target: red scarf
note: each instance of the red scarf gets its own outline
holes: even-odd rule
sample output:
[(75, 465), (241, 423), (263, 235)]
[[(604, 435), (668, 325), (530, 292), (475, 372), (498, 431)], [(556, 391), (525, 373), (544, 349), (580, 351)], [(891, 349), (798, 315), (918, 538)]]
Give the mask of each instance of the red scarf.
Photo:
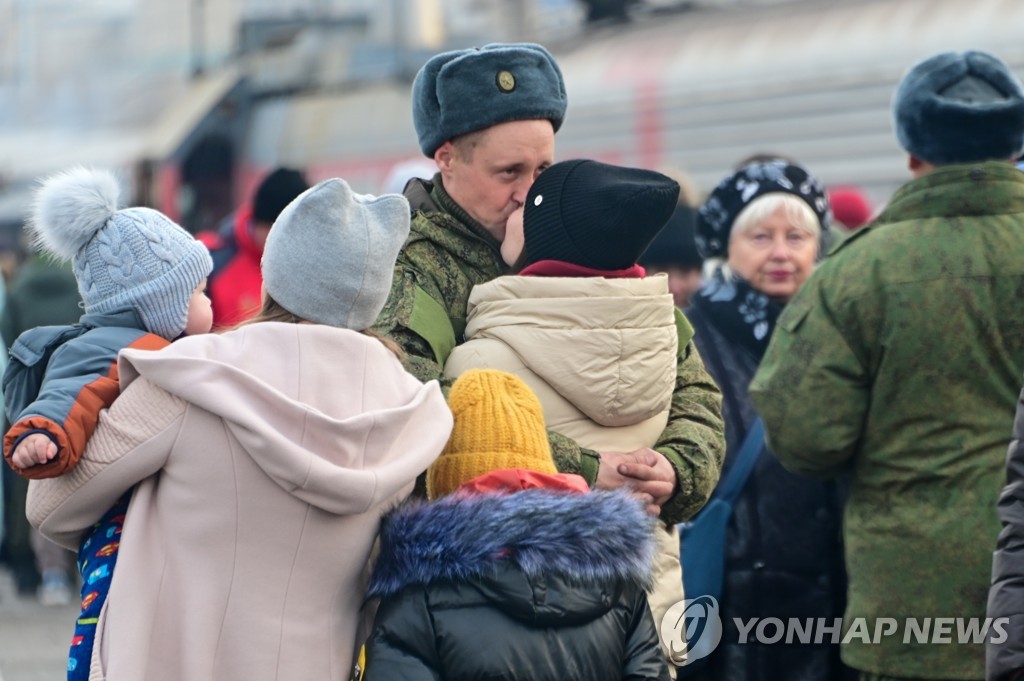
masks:
[(630, 268), (619, 270), (598, 270), (566, 262), (554, 260), (542, 260), (527, 266), (518, 273), (521, 276), (564, 277), (593, 277), (616, 278), (644, 278), (646, 274), (645, 269), (639, 265), (634, 265)]

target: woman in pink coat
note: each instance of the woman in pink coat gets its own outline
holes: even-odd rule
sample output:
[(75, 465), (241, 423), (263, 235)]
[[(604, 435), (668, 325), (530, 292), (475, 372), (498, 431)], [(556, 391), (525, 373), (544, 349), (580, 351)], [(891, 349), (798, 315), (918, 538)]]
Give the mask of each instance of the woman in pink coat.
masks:
[(404, 371), (392, 347), (362, 331), (372, 325), (390, 289), (394, 261), (409, 229), (409, 204), (397, 194), (374, 197), (353, 194), (343, 180), (333, 179), (309, 189), (283, 211), (269, 237), (262, 266), (265, 285), (263, 310), (253, 322), (221, 335), (188, 337), (161, 351), (125, 351), (118, 360), (122, 394), (103, 415), (79, 466), (69, 475), (31, 484), (28, 506), (29, 519), (48, 537), (69, 547), (125, 491), (135, 486), (124, 524), (123, 547), (98, 626), (90, 678), (119, 680), (335, 680), (349, 678), (367, 579), (366, 566), (382, 514), (410, 492), (416, 477), (439, 455), (451, 431), (451, 417), (436, 381), (424, 385)]

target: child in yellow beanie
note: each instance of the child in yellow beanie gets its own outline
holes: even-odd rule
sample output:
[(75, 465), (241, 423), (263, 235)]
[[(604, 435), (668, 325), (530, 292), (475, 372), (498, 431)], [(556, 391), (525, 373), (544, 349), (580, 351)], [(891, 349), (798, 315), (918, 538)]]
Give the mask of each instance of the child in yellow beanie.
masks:
[(398, 508), (382, 522), (379, 554), (369, 594), (382, 600), (367, 648), (366, 677), (369, 681), (397, 679), (521, 678), (542, 681), (585, 679), (596, 681), (664, 681), (670, 678), (643, 590), (650, 582), (653, 547), (652, 522), (641, 504), (626, 491), (591, 491), (582, 476), (558, 473), (552, 460), (541, 405), (527, 385), (515, 375), (493, 370), (470, 370), (453, 384), (448, 398), (455, 426), (445, 450), (427, 472), (428, 502)]

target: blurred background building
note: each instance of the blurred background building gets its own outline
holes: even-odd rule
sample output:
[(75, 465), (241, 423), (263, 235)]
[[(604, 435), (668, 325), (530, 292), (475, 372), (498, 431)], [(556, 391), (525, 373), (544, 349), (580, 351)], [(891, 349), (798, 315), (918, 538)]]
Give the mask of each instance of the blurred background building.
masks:
[(362, 191), (378, 191), (391, 166), (418, 155), (410, 114), (409, 85), (418, 67), (434, 52), (497, 41), (540, 41), (554, 52), (566, 77), (570, 108), (558, 141), (558, 158), (585, 156), (638, 166), (683, 168), (705, 190), (739, 159), (758, 151), (795, 156), (828, 183), (860, 185), (879, 204), (908, 176), (890, 127), (888, 105), (894, 85), (910, 63), (940, 50), (979, 48), (994, 51), (1018, 70), (1024, 69), (1023, 2), (1016, 0), (768, 0), (0, 0), (0, 231), (18, 223), (31, 180), (75, 162), (116, 167), (130, 180), (135, 202), (157, 206), (193, 230), (209, 228), (231, 211), (268, 169), (283, 164), (306, 169), (311, 180), (341, 174)]

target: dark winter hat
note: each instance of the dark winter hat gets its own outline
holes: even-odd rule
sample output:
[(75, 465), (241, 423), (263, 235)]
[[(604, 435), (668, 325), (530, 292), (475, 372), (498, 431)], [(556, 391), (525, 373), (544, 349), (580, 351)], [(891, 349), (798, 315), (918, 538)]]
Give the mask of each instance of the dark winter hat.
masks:
[(748, 164), (720, 182), (698, 210), (695, 237), (698, 250), (707, 258), (724, 257), (727, 252), (731, 229), (739, 213), (755, 199), (766, 194), (779, 192), (793, 194), (806, 202), (817, 216), (821, 225), (822, 245), (819, 251), (825, 253), (828, 228), (831, 218), (828, 200), (823, 185), (801, 167), (781, 159)]
[(703, 259), (697, 249), (694, 234), (696, 210), (690, 206), (678, 205), (665, 227), (660, 231), (637, 262), (642, 266), (696, 268), (702, 267)]
[(599, 270), (611, 271), (631, 268), (675, 210), (680, 189), (679, 184), (670, 178), (654, 171), (616, 166), (589, 160), (576, 160), (556, 163), (541, 174), (529, 190), (524, 210), (524, 248), (530, 264), (544, 260), (557, 260)]
[(564, 118), (567, 102), (563, 77), (552, 55), (543, 47), (536, 44), (522, 43), (518, 44), (488, 44), (483, 47), (441, 53), (431, 58), (419, 71), (414, 81), (412, 92), (414, 123), (421, 149), (428, 158), (446, 141), (464, 134), (509, 121), (539, 119), (549, 119), (557, 132)]
[(1024, 148), (1024, 90), (1020, 81), (999, 58), (986, 52), (968, 51), (961, 53), (949, 52), (936, 55), (913, 66), (900, 82), (893, 99), (893, 113), (896, 136), (903, 149), (924, 161), (936, 165), (1016, 158)]
[(268, 174), (258, 186), (253, 199), (253, 219), (258, 222), (273, 223), (284, 208), (300, 194), (310, 187), (308, 182), (300, 171), (284, 167), (280, 167)]
[(77, 167), (46, 178), (36, 193), (29, 228), (37, 246), (59, 259), (70, 260), (87, 313), (106, 314), (131, 309), (138, 313), (146, 330), (170, 340), (182, 334), (186, 327), (191, 296), (212, 270), (212, 260), (206, 247), (164, 214), (146, 207), (119, 208), (120, 184), (110, 171)]

